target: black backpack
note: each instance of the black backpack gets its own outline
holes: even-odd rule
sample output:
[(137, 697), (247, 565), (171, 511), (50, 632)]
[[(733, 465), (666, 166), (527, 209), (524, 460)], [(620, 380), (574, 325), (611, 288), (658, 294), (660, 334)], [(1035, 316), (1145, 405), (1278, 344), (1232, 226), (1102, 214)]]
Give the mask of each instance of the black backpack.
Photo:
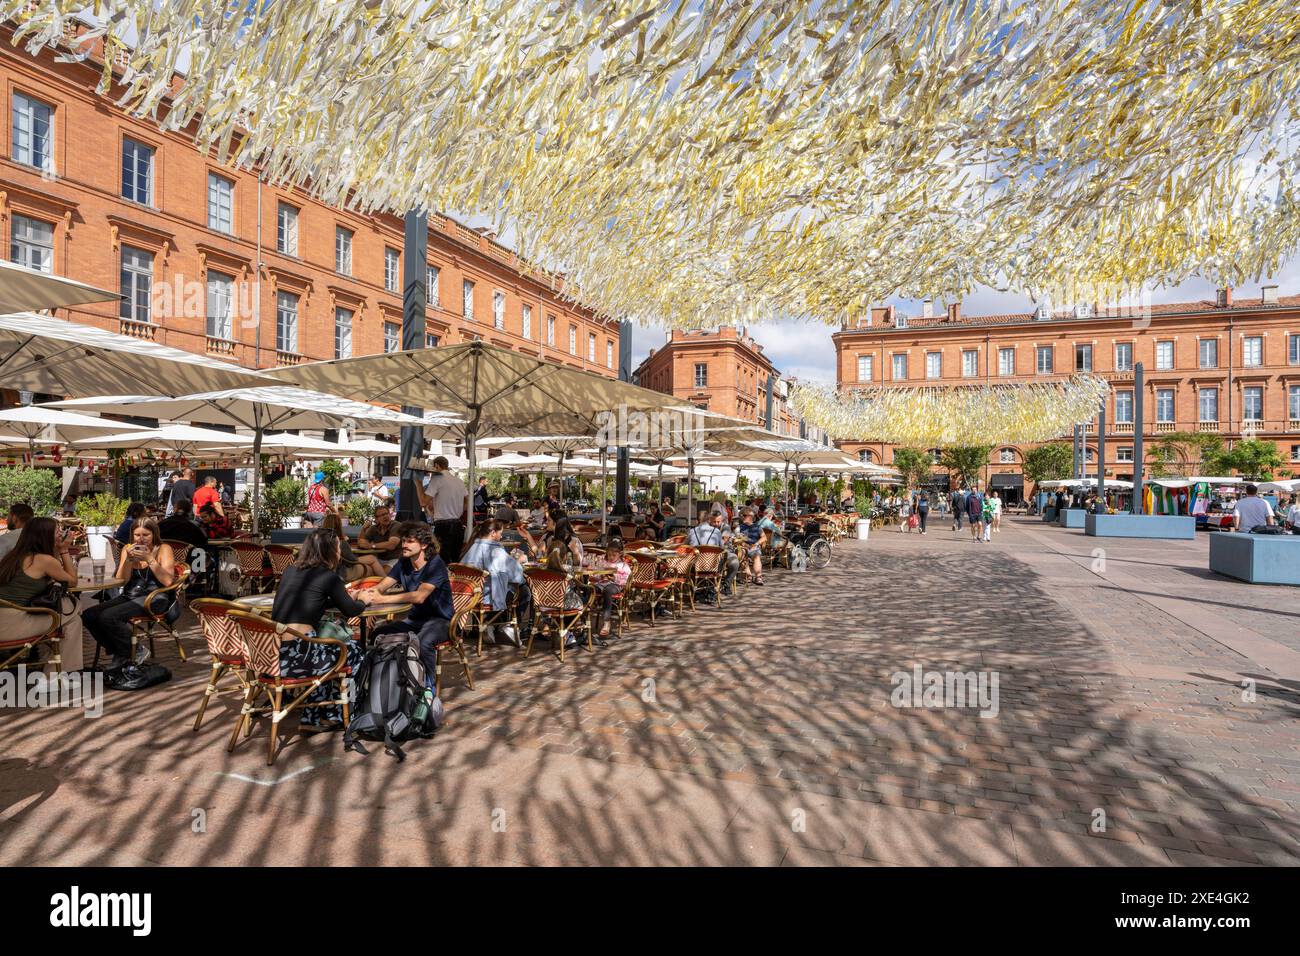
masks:
[(382, 741), (386, 752), (402, 761), (406, 756), (398, 742), (432, 736), (442, 721), (443, 707), (439, 698), (433, 696), (431, 705), (425, 695), (425, 669), (420, 659), (418, 637), (413, 632), (381, 635), (376, 639), (353, 678), (355, 701), (352, 717), (344, 734), (344, 750), (369, 754), (357, 739)]
[(104, 675), (105, 686), (109, 689), (127, 691), (142, 690), (170, 680), (172, 675), (167, 668), (151, 660), (140, 663), (129, 662), (120, 668), (106, 671)]

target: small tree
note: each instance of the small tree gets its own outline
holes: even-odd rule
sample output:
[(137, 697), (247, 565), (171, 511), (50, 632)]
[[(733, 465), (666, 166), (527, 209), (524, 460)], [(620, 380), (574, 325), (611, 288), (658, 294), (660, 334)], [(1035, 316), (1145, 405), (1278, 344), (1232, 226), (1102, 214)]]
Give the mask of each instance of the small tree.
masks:
[(914, 488), (928, 480), (931, 473), (931, 456), (920, 449), (901, 447), (894, 450), (894, 466), (900, 473), (907, 488)]
[(12, 505), (20, 503), (27, 504), (37, 516), (48, 516), (57, 508), (62, 499), (62, 484), (58, 475), (53, 469), (19, 466), (0, 468), (0, 504), (6, 512)]
[(742, 474), (737, 477), (735, 485), (737, 495), (742, 498), (745, 497), (750, 485), (750, 480), (748, 476)]
[(1071, 477), (1071, 472), (1074, 463), (1072, 446), (1063, 442), (1054, 442), (1038, 446), (1025, 453), (1023, 471), (1025, 478), (1035, 484), (1047, 480), (1059, 480)]
[(1185, 476), (1216, 470), (1232, 470), (1221, 461), (1224, 450), (1222, 438), (1212, 433), (1188, 432), (1173, 432), (1165, 436), (1152, 447), (1150, 472), (1154, 478), (1173, 474)]
[(1274, 442), (1255, 439), (1242, 439), (1231, 450), (1214, 454), (1212, 459), (1207, 460), (1207, 467), (1214, 471), (1233, 471), (1244, 477), (1260, 480), (1269, 480), (1273, 475), (1275, 470), (1283, 466), (1284, 461)]
[(336, 459), (329, 459), (322, 462), (319, 469), (324, 475), (323, 482), (331, 495), (345, 494), (351, 490), (351, 482), (346, 476), (349, 471), (348, 466), (343, 461)]
[(959, 483), (971, 487), (987, 463), (992, 446), (983, 445), (979, 446), (953, 446), (942, 450), (940, 462)]

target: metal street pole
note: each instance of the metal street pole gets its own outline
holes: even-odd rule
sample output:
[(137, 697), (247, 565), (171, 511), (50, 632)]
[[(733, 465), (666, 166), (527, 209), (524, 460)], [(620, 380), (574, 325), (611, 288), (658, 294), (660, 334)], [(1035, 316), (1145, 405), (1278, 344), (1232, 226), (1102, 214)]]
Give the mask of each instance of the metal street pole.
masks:
[[(1099, 408), (1098, 419), (1097, 482), (1097, 491), (1098, 501), (1095, 509), (1096, 513), (1105, 513), (1104, 477), (1106, 456), (1106, 402), (1104, 398)], [(1084, 456), (1086, 464), (1086, 448)]]
[[(629, 492), (630, 475), (629, 462), (629, 449), (624, 443), (617, 447), (615, 477), (616, 481), (614, 512), (619, 515), (630, 515)], [(631, 321), (625, 319), (619, 322), (619, 381), (630, 382), (632, 377), (631, 363), (632, 349)], [(619, 435), (618, 440), (623, 441), (626, 437)]]
[(1133, 456), (1134, 460), (1133, 491), (1131, 506), (1131, 513), (1137, 515), (1143, 514), (1144, 454), (1144, 365), (1139, 362), (1134, 365), (1134, 409), (1135, 423)]
[[(426, 347), (426, 267), (428, 232), (427, 211), (408, 211), (405, 217), (403, 260), (403, 299), (402, 350), (412, 350)], [(399, 520), (412, 521), (423, 517), (410, 462), (423, 454), (424, 436), (422, 426), (408, 425), (402, 427), (399, 475)], [(403, 406), (402, 412), (421, 418), (424, 410), (413, 406)]]

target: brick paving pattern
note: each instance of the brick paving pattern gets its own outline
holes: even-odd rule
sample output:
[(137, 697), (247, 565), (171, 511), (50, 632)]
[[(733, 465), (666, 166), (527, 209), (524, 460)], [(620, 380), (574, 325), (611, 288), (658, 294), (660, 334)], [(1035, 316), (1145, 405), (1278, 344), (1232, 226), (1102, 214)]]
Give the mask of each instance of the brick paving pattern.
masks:
[[(208, 664), (196, 634), (188, 664), (159, 644), (174, 681), (139, 694), (110, 694), (100, 720), (66, 710), (0, 711), (0, 863), (371, 864), (486, 863), (553, 864), (930, 865), (1295, 864), (1300, 858), (1300, 673), (1294, 590), (1246, 585), (1205, 573), (1206, 542), (1100, 542), (1029, 519), (1010, 518), (991, 545), (937, 523), (926, 537), (876, 531), (868, 543), (844, 542), (823, 573), (770, 575), (768, 586), (654, 627), (638, 623), (622, 642), (559, 662), (543, 651), (523, 662), (512, 647), (489, 648), (475, 664), (476, 692), (466, 691), (456, 664), (444, 668), (449, 721), (435, 740), (412, 743), (403, 765), (374, 750), (369, 757), (343, 753), (337, 736), (292, 737), (272, 769), (264, 766), (265, 728), (227, 755), (225, 745), (237, 706), (232, 692), (217, 698), (200, 733), (190, 729)], [(924, 671), (997, 672), (998, 715), (982, 718), (976, 708), (895, 708), (891, 674)], [(1255, 681), (1255, 701), (1242, 700), (1245, 679)]]

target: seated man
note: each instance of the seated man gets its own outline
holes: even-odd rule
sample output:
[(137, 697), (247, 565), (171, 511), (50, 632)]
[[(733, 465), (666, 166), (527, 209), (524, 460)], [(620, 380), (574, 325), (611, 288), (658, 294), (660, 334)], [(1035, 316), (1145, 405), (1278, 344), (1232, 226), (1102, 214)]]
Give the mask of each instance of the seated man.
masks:
[(532, 596), (527, 584), (520, 561), (511, 556), (502, 543), (502, 537), (507, 527), (500, 521), (494, 520), (481, 526), (461, 562), (487, 572), (483, 601), (485, 606), (495, 611), (505, 610), (512, 594), (517, 594), (520, 633), (511, 637), (517, 645), (527, 638), (532, 615)]
[(371, 639), (387, 633), (415, 632), (418, 636), (421, 660), (425, 667), (427, 688), (435, 690), (437, 659), (436, 647), (448, 641), (448, 632), (454, 609), (447, 567), (438, 554), (438, 542), (428, 524), (412, 522), (403, 527), (401, 541), (401, 556), (378, 586), (358, 596), (362, 600), (375, 605), (394, 604), (409, 604), (413, 606), (404, 620), (390, 622), (373, 629)]
[(192, 548), (202, 550), (207, 546), (208, 537), (194, 519), (192, 509), (192, 503), (188, 500), (181, 500), (176, 504), (172, 514), (159, 523), (159, 529), (164, 541), (178, 541), (192, 546)]
[(20, 502), (12, 505), (8, 514), (7, 531), (0, 538), (0, 557), (7, 555), (14, 547), (21, 535), (21, 529), (33, 518), (34, 513), (29, 505)]
[(699, 522), (688, 535), (687, 542), (692, 547), (708, 546), (723, 548), (726, 552), (724, 559), (724, 586), (731, 585), (734, 591), (734, 582), (740, 566), (738, 557), (731, 548), (732, 531), (729, 526), (724, 525), (722, 513), (702, 508), (699, 512)]
[(762, 545), (765, 532), (754, 520), (755, 516), (752, 509), (746, 508), (742, 513), (742, 523), (736, 534), (744, 538), (746, 545), (745, 552), (746, 560), (751, 563), (751, 574), (754, 582), (760, 585), (764, 584), (762, 569)]
[(358, 536), (357, 547), (377, 550), (379, 559), (384, 562), (393, 561), (402, 555), (400, 528), (392, 519), (392, 509), (386, 504), (376, 504), (373, 514), (373, 519), (365, 524)]
[(229, 519), (224, 513), (219, 513), (213, 504), (205, 504), (200, 511), (200, 522), (208, 540), (231, 538), (232, 528)]

